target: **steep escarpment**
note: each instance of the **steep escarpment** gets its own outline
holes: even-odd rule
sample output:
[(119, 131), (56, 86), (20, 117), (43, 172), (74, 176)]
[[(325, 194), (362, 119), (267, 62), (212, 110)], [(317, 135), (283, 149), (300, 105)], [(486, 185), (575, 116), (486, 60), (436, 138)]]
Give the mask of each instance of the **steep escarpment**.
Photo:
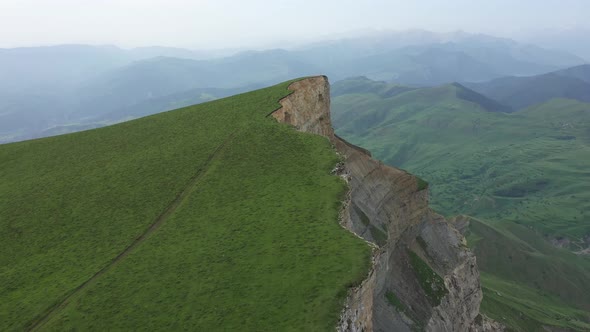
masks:
[(372, 158), (370, 153), (343, 140), (334, 134), (330, 120), (329, 84), (326, 77), (320, 76), (298, 81), (289, 86), (294, 92), (280, 102), (284, 107), (271, 114), (280, 122), (291, 124), (299, 130), (326, 136), (343, 157), (343, 162), (334, 170), (349, 182), (350, 192), (342, 214), (342, 225), (364, 239), (375, 244), (372, 269), (361, 285), (351, 290), (338, 327), (338, 331), (405, 331), (416, 330), (441, 331), (492, 330), (500, 328), (479, 315), (479, 306), (482, 299), (482, 294), (475, 257), (466, 246), (463, 236), (442, 217), (428, 208), (428, 192), (426, 183), (405, 171), (387, 166)]

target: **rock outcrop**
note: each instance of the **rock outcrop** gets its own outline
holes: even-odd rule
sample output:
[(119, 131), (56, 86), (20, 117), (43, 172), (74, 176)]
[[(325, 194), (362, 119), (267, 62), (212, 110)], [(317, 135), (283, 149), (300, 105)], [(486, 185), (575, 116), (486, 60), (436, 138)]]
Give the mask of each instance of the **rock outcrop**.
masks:
[(294, 92), (281, 100), (280, 103), (282, 107), (270, 114), (279, 122), (290, 124), (300, 131), (312, 133), (324, 136), (332, 140), (334, 133), (330, 118), (330, 106), (329, 83), (327, 77), (323, 76), (318, 76), (304, 79), (293, 82), (288, 88)]
[(335, 135), (330, 122), (329, 82), (325, 76), (318, 76), (294, 82), (289, 88), (295, 92), (281, 100), (282, 108), (270, 114), (280, 122), (289, 123), (299, 130), (326, 136), (345, 160), (336, 170), (349, 182), (350, 192), (341, 217), (342, 225), (362, 238), (374, 244), (373, 267), (361, 285), (351, 290), (336, 330), (342, 331), (492, 331), (502, 329), (499, 325), (478, 314), (482, 295), (475, 256), (467, 247), (464, 237), (441, 216), (429, 209), (427, 183), (404, 171), (388, 166), (372, 158), (369, 152), (353, 145)]

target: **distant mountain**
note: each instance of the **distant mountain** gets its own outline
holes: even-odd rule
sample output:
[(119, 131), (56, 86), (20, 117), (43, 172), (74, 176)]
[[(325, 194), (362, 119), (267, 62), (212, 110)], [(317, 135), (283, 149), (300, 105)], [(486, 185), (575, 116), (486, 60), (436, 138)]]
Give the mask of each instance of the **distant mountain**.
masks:
[(532, 45), (518, 43), (512, 40), (484, 35), (459, 32), (447, 34), (440, 34), (417, 30), (413, 31), (380, 33), (353, 38), (321, 42), (294, 50), (301, 58), (322, 68), (334, 79), (338, 80), (347, 77), (362, 75), (377, 80), (393, 81), (404, 84), (425, 85), (434, 85), (457, 81), (483, 81), (507, 75), (534, 75), (566, 67), (585, 63), (585, 60), (569, 53), (545, 49)]
[(113, 46), (63, 45), (47, 47), (34, 47), (7, 49), (0, 49), (0, 91), (0, 96), (28, 93), (32, 91), (38, 93), (42, 92), (46, 94), (55, 93), (61, 93), (81, 82), (97, 76), (106, 70), (129, 63), (133, 60), (122, 50)]
[(590, 61), (590, 29), (586, 28), (567, 28), (569, 29), (555, 30), (545, 30), (522, 39), (527, 42), (546, 47), (563, 50), (582, 57), (588, 61)]
[(485, 80), (492, 77), (502, 76), (487, 64), (462, 52), (451, 51), (437, 46), (428, 47), (411, 47), (356, 59), (343, 64), (341, 68), (334, 69), (334, 71), (343, 74), (366, 76), (371, 79), (420, 86), (429, 86), (442, 84), (455, 81), (461, 81), (468, 77), (472, 80)]
[(582, 65), (569, 68), (561, 70), (554, 72), (555, 74), (568, 77), (576, 78), (586, 82), (590, 83), (590, 64), (584, 64), (586, 65)]
[(460, 31), (448, 33), (438, 33), (421, 30), (368, 32), (355, 37), (348, 37), (313, 43), (293, 50), (299, 53), (309, 61), (318, 61), (322, 58), (328, 58), (332, 62), (342, 59), (356, 59), (402, 49), (423, 46), (429, 47), (436, 46), (463, 51), (476, 57), (486, 57), (490, 59), (500, 56), (530, 63), (553, 66), (568, 66), (585, 62), (580, 57), (560, 50), (541, 48), (531, 44), (520, 43), (510, 39), (500, 38), (482, 34), (473, 34)]
[(31, 134), (40, 132), (50, 127), (69, 122), (66, 115), (63, 112), (64, 109), (70, 109), (69, 101), (59, 96), (36, 94), (23, 94), (19, 95), (4, 96), (0, 98), (0, 144), (16, 140), (31, 138)]
[(47, 93), (56, 92), (63, 92), (63, 89), (70, 89), (80, 83), (96, 77), (109, 70), (129, 64), (133, 62), (161, 56), (192, 59), (197, 59), (205, 57), (207, 53), (176, 48), (160, 47), (145, 47), (126, 50), (113, 46), (67, 45), (57, 45), (59, 46), (27, 47), (7, 49), (0, 49), (0, 71), (2, 75), (0, 79), (0, 96), (34, 91)]
[(515, 109), (522, 109), (532, 105), (542, 103), (550, 100), (554, 98), (565, 98), (577, 100), (585, 102), (590, 102), (590, 65), (579, 66), (546, 74), (526, 77), (504, 77), (481, 83), (465, 83), (465, 85), (480, 93), (497, 100), (504, 104), (509, 105)]
[(223, 56), (227, 56), (236, 52), (229, 50), (210, 50), (212, 51), (204, 50), (192, 50), (181, 48), (155, 46), (151, 46), (147, 47), (139, 47), (127, 50), (127, 52), (134, 60), (139, 60), (162, 56), (167, 57), (171, 57), (187, 59), (200, 60), (215, 58)]
[(113, 46), (67, 45), (59, 45), (55, 46), (35, 47), (27, 47), (8, 49), (0, 49), (0, 96), (27, 94), (32, 92), (48, 94), (65, 93), (79, 84), (96, 78), (111, 70), (139, 61), (162, 56), (194, 60), (214, 57), (217, 52), (204, 52), (168, 47), (143, 47), (126, 50)]
[(287, 51), (281, 50), (273, 50), (262, 52), (249, 52), (226, 58), (200, 61), (187, 59), (160, 57), (134, 62), (126, 66), (109, 71), (98, 78), (81, 86), (76, 93), (78, 105), (69, 116), (74, 119), (85, 118), (93, 118), (140, 103), (144, 103), (162, 97), (194, 89), (216, 88), (233, 89), (241, 87), (257, 87), (286, 80), (290, 77), (310, 75), (320, 73), (319, 69), (300, 61)]
[[(546, 48), (540, 47), (534, 44), (522, 43), (506, 38), (500, 38), (482, 34), (466, 34), (450, 43), (455, 47), (464, 51), (473, 56), (491, 59), (497, 59), (493, 61), (501, 62), (502, 58), (506, 61), (512, 61), (516, 60), (522, 64), (526, 63), (533, 64), (562, 67), (585, 63), (585, 59), (573, 54), (558, 48)], [(526, 70), (515, 68), (515, 70), (524, 72)]]
[[(84, 92), (83, 87), (92, 85), (96, 81), (100, 82), (106, 73), (116, 71), (136, 61), (140, 61), (158, 55), (173, 55), (179, 57), (199, 58), (205, 54), (188, 50), (160, 47), (152, 47), (127, 50), (112, 46), (60, 45), (44, 47), (29, 47), (9, 49), (0, 49), (0, 142), (10, 141), (39, 136), (47, 129), (55, 126), (68, 125), (74, 120), (68, 115), (81, 108), (79, 101), (90, 94)], [(107, 105), (123, 106), (111, 100), (103, 99), (95, 95), (92, 106), (96, 109), (108, 109)], [(188, 89), (184, 88), (172, 92), (186, 91)], [(68, 126), (68, 128), (83, 128), (80, 126)], [(104, 95), (104, 91), (95, 91)]]
[[(41, 135), (47, 129), (64, 125), (68, 128), (80, 128), (117, 111), (123, 112), (119, 118), (128, 117), (124, 110), (134, 109), (138, 105), (146, 105), (159, 99), (198, 89), (231, 89), (262, 86), (280, 82), (292, 77), (325, 74), (335, 81), (349, 77), (363, 76), (376, 80), (398, 83), (406, 87), (399, 91), (394, 89), (388, 93), (397, 93), (411, 86), (431, 86), (454, 82), (479, 82), (510, 75), (534, 75), (583, 63), (583, 60), (570, 54), (517, 43), (511, 40), (461, 32), (442, 34), (415, 30), (402, 32), (389, 32), (316, 43), (290, 50), (281, 49), (243, 52), (229, 56), (212, 58), (220, 52), (204, 52), (164, 47), (147, 47), (125, 50), (111, 46), (64, 45), (60, 46), (7, 49), (0, 49), (0, 120), (6, 124), (0, 130), (0, 142)], [(182, 102), (167, 99), (166, 104), (182, 105)], [(152, 111), (164, 111), (159, 107), (146, 107)], [(202, 100), (193, 96), (189, 100)]]

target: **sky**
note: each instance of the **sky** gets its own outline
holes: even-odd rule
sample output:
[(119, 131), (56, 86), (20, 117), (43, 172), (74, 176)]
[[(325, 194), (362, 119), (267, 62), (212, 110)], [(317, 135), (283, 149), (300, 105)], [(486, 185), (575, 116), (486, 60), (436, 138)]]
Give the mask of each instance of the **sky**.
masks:
[(422, 29), (441, 32), (449, 32), (459, 30), (505, 37), (517, 37), (541, 31), (577, 28), (590, 29), (590, 0), (337, 0), (213, 0), (0, 0), (0, 47), (38, 46), (71, 43), (98, 44), (112, 44), (124, 47), (150, 46), (154, 45), (204, 49), (276, 46), (285, 42), (303, 42), (327, 39), (333, 35), (370, 29), (391, 30)]

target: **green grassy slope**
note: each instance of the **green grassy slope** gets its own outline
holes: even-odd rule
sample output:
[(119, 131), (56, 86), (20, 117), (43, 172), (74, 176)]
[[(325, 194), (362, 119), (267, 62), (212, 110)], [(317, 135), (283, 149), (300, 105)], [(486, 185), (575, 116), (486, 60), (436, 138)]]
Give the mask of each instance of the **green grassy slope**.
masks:
[[(41, 322), (40, 328), (49, 330), (176, 329), (218, 330), (239, 327), (244, 330), (306, 329), (311, 330), (331, 329), (337, 318), (347, 286), (359, 281), (368, 267), (370, 251), (366, 245), (338, 225), (336, 219), (345, 185), (329, 172), (338, 159), (325, 138), (297, 132), (266, 117), (288, 93), (285, 83), (274, 87), (86, 132), (0, 146), (0, 225), (5, 231), (0, 234), (0, 324), (1, 330), (21, 330)], [(156, 227), (121, 258), (115, 258), (156, 223)]]
[(539, 291), (524, 284), (496, 277), (492, 273), (482, 272), (481, 278), (484, 297), (481, 306), (481, 310), (490, 317), (508, 326), (509, 330), (526, 332), (533, 331), (547, 331), (544, 327), (551, 326), (569, 330), (588, 331), (590, 327), (588, 311), (573, 308), (560, 299), (546, 292)]
[[(590, 155), (590, 104), (564, 99), (558, 99), (515, 113), (489, 112), (480, 104), (458, 98), (456, 85), (420, 89), (390, 97), (368, 92), (343, 94), (333, 99), (333, 121), (338, 134), (348, 140), (370, 150), (375, 157), (416, 174), (429, 183), (432, 207), (444, 215), (470, 214), (492, 223), (496, 228), (473, 227), (469, 243), (479, 240), (475, 246), (479, 267), (491, 277), (483, 280), (486, 289), (495, 289), (491, 278), (531, 289), (536, 295), (550, 294), (547, 301), (540, 302), (539, 311), (549, 302), (553, 307), (590, 308), (590, 289), (587, 281), (590, 276), (590, 260), (556, 248), (545, 239), (559, 239), (571, 250), (576, 251), (587, 247), (590, 230), (590, 174), (587, 169)], [(530, 316), (531, 310), (522, 314), (538, 324), (551, 324), (540, 316)], [(504, 297), (495, 301), (509, 307), (516, 304), (511, 298)], [(493, 317), (499, 311), (490, 309)], [(501, 306), (483, 306), (488, 309)], [(502, 232), (491, 231), (497, 228)]]
[(590, 329), (590, 286), (587, 281), (590, 280), (590, 260), (584, 258), (562, 249), (557, 249), (526, 227), (510, 222), (497, 222), (492, 224), (470, 217), (470, 226), (467, 236), (468, 244), (476, 254), (478, 266), (482, 273), (482, 282), (484, 294), (483, 310), (493, 318), (523, 331), (540, 330), (541, 325), (563, 326), (583, 330)]

